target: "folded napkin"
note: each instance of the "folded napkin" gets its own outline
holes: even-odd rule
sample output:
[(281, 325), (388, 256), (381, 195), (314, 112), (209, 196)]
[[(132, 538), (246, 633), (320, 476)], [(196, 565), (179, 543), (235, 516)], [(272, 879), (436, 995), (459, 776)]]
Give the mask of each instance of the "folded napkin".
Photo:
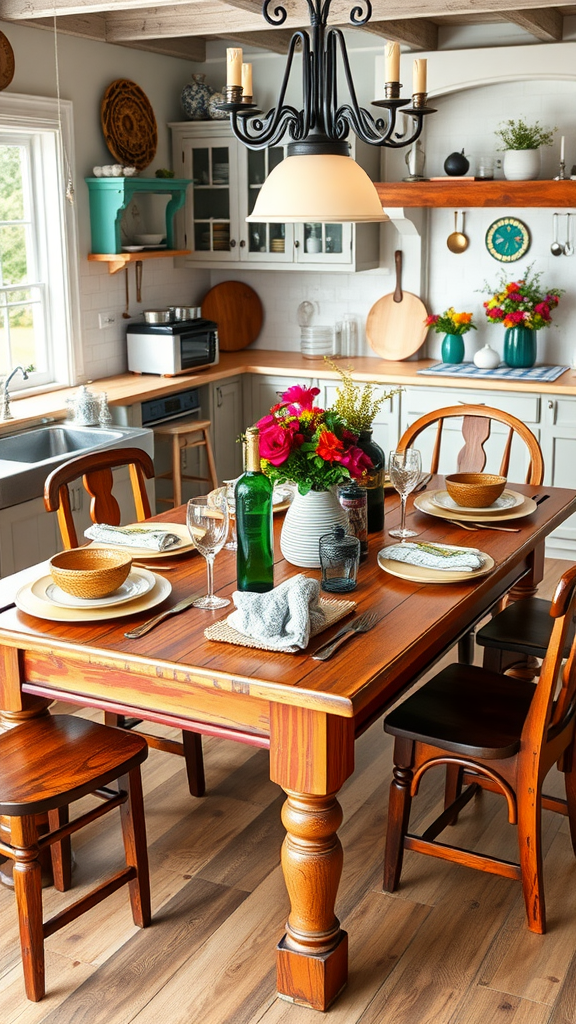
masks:
[(177, 535), (162, 529), (154, 530), (149, 530), (136, 526), (119, 527), (102, 524), (95, 524), (86, 530), (84, 535), (90, 539), (102, 543), (109, 543), (159, 551), (167, 550), (181, 543), (181, 538)]
[(481, 552), (477, 552), (470, 550), (456, 550), (433, 544), (413, 542), (390, 545), (383, 549), (382, 556), (389, 560), (405, 562), (410, 564), (427, 568), (451, 571), (455, 570), (472, 571), (479, 569), (484, 565), (484, 557)]
[(318, 581), (299, 573), (267, 593), (234, 592), (233, 599), (236, 610), (227, 617), (227, 623), (241, 634), (266, 643), (269, 649), (282, 650), (292, 646), (303, 649), (307, 646), (311, 632), (318, 632), (325, 623), (325, 615), (319, 604), (320, 585)]

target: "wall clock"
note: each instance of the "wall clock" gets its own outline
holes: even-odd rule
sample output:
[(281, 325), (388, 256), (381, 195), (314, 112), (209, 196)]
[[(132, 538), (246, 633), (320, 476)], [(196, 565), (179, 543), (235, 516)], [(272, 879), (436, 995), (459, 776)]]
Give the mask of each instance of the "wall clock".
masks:
[(501, 262), (507, 263), (516, 261), (523, 257), (529, 248), (531, 239), (528, 227), (519, 219), (512, 217), (501, 217), (492, 223), (486, 232), (485, 244), (491, 256)]

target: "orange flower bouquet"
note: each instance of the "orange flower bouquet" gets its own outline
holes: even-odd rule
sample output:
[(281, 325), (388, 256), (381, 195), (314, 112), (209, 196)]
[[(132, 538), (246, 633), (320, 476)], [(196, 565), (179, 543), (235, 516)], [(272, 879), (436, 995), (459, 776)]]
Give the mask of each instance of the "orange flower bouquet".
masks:
[(462, 335), (473, 329), (476, 330), (476, 325), (472, 322), (473, 314), (465, 312), (457, 313), (453, 306), (440, 315), (431, 315), (426, 318), (425, 323), (437, 333), (452, 335)]

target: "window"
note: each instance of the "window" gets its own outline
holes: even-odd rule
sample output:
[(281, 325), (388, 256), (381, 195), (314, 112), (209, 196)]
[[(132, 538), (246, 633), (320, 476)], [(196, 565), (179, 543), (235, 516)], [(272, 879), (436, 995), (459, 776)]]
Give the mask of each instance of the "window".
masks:
[(17, 365), (33, 368), (26, 383), (18, 376), (12, 381), (11, 390), (74, 381), (77, 367), (72, 344), (73, 334), (77, 337), (78, 295), (75, 212), (64, 196), (63, 147), (71, 163), (71, 103), (61, 103), (62, 126), (58, 114), (56, 101), (13, 95), (0, 97), (0, 376)]

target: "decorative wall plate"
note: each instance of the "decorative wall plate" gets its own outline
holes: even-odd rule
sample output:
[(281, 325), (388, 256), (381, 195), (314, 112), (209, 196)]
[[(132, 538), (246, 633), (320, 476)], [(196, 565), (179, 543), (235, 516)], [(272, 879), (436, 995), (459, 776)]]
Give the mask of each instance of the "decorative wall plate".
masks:
[(514, 262), (522, 258), (529, 248), (531, 239), (528, 227), (519, 219), (512, 217), (501, 217), (492, 223), (486, 232), (485, 244), (490, 254), (499, 261), (506, 263)]
[(106, 88), (101, 107), (101, 124), (106, 143), (114, 158), (125, 165), (134, 166), (138, 171), (146, 168), (154, 158), (157, 147), (157, 124), (151, 104), (142, 89), (135, 83), (129, 80), (117, 79)]
[(0, 31), (0, 90), (5, 89), (11, 82), (13, 78), (15, 70), (15, 61), (13, 49), (8, 39), (4, 33)]

